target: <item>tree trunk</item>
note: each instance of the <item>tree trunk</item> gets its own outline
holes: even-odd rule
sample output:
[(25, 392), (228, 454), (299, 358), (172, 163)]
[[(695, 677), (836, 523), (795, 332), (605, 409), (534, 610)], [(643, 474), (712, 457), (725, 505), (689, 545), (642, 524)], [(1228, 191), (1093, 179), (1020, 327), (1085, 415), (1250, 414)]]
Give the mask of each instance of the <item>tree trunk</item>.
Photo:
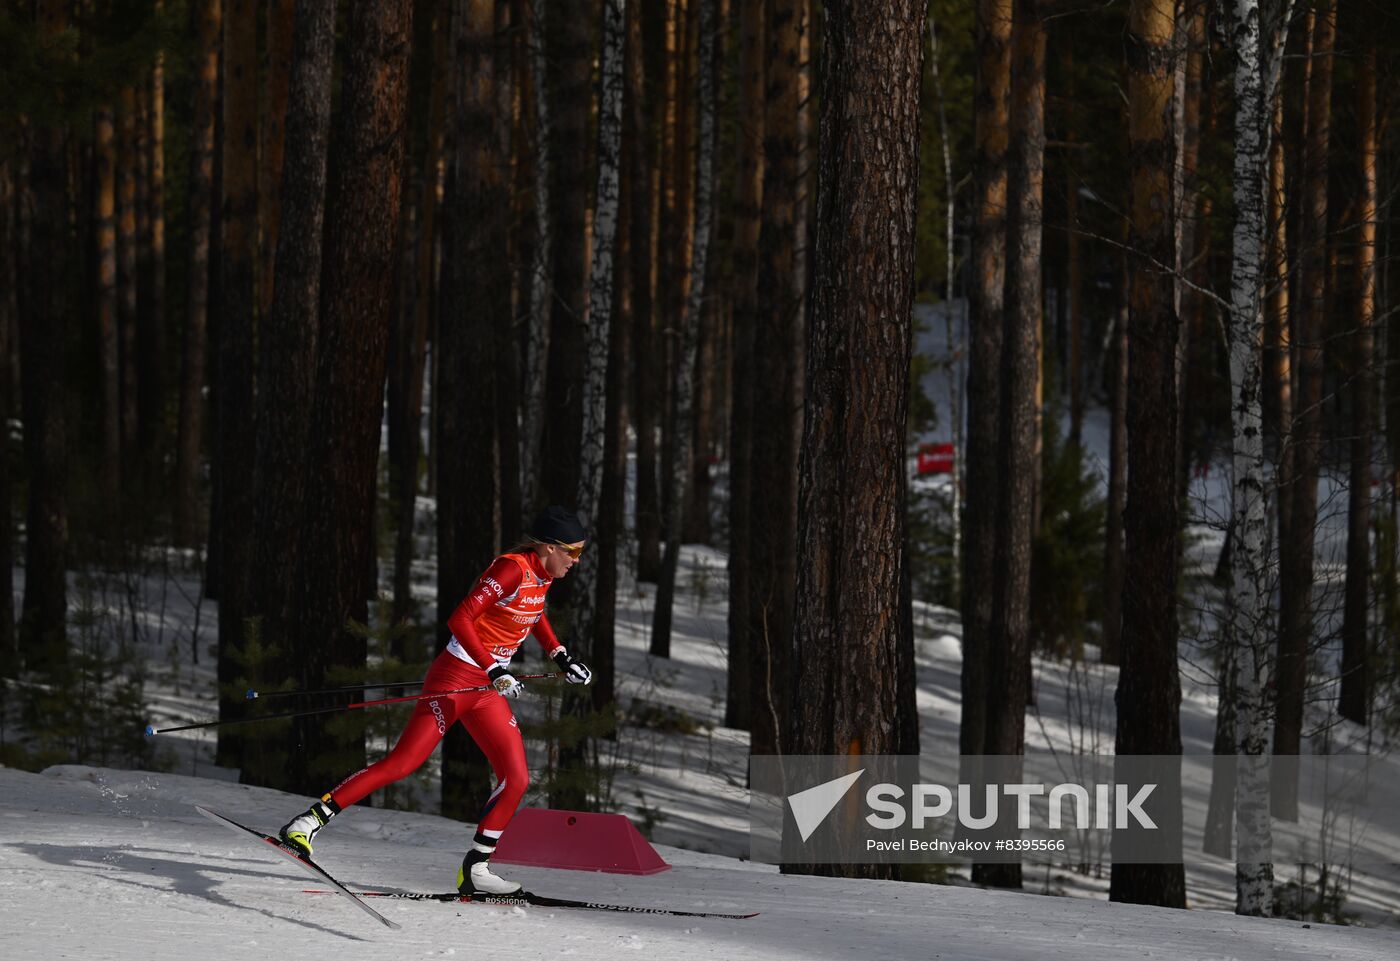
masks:
[[(1066, 263), (1065, 275), (1068, 321), (1068, 353), (1067, 370), (1070, 421), (1069, 443), (1080, 446), (1085, 404), (1083, 346), (1083, 257), (1081, 250), (1079, 211), (1079, 192), (1083, 176), (1073, 163), (1066, 163), (1065, 191), (1067, 235), (1065, 239)], [(1073, 30), (1066, 30), (1062, 40), (1063, 81), (1066, 87), (1065, 102), (1064, 136), (1072, 156), (1077, 137), (1075, 102), (1075, 66)]]
[(114, 114), (111, 108), (104, 106), (95, 114), (94, 157), (96, 175), (94, 227), (96, 236), (98, 323), (101, 378), (102, 494), (104, 501), (115, 508), (121, 491), (121, 452), (122, 448), (120, 338), (116, 212), (116, 177), (117, 157)]
[[(508, 281), (493, 264), (493, 251), (504, 250), (508, 195), (501, 174), (506, 167), (498, 145), (495, 79), (496, 39), (493, 0), (455, 0), (453, 31), (454, 118), (442, 212), (443, 243), (439, 332), (435, 347), (441, 371), (434, 397), (444, 443), (435, 451), (442, 482), (438, 499), (438, 624), (443, 626), (471, 584), (501, 547), (500, 489), (502, 484), (496, 410), (497, 398), (491, 353), (477, 345), (493, 342), (494, 330), (510, 323)], [(442, 813), (464, 820), (477, 817), (488, 796), (490, 781), (483, 753), (463, 731), (454, 728), (443, 747)]]
[[(412, 565), (415, 548), (416, 498), (419, 487), (427, 339), (436, 298), (436, 259), (438, 223), (439, 168), (443, 153), (451, 10), (451, 0), (420, 0), (415, 13), (415, 33), (421, 42), (415, 43), (413, 55), (425, 61), (421, 69), (428, 77), (428, 108), (415, 137), (416, 165), (408, 182), (412, 193), (404, 199), (404, 217), (417, 216), (412, 228), (404, 233), (414, 244), (414, 250), (405, 252), (401, 336), (399, 342), (397, 380), (401, 394), (397, 411), (391, 411), (391, 455), (393, 459), (394, 499), (397, 506), (392, 623), (399, 626), (415, 616), (418, 608), (412, 596)], [(397, 636), (393, 644), (395, 656), (408, 663), (420, 658), (424, 650), (410, 651), (407, 637)]]
[(1369, 626), (1370, 539), (1374, 389), (1373, 365), (1376, 306), (1376, 253), (1378, 126), (1376, 107), (1376, 41), (1374, 32), (1365, 29), (1358, 81), (1359, 177), (1362, 186), (1357, 221), (1359, 229), (1355, 262), (1357, 291), (1357, 316), (1349, 375), (1352, 395), (1352, 429), (1344, 619), (1342, 629), (1342, 661), (1338, 714), (1363, 726), (1368, 723), (1371, 681)]
[[(149, 304), (144, 312), (142, 357), (143, 364), (140, 374), (142, 443), (143, 459), (159, 463), (167, 456), (169, 436), (165, 425), (168, 383), (167, 373), (169, 342), (166, 292), (167, 268), (165, 197), (165, 54), (163, 50), (157, 53), (149, 84), (148, 143), (149, 156), (147, 186), (149, 263), (148, 274)], [(156, 0), (156, 11), (164, 11), (164, 0)]]
[(545, 403), (550, 337), (551, 294), (553, 237), (551, 191), (553, 176), (552, 152), (554, 147), (546, 67), (547, 22), (545, 0), (532, 0), (530, 23), (530, 79), (533, 105), (534, 167), (533, 194), (535, 241), (534, 266), (530, 288), (529, 327), (525, 340), (525, 395), (522, 430), (522, 497), (527, 515), (544, 506), (541, 474)]
[[(1116, 751), (1118, 755), (1180, 755), (1181, 747), (1179, 715), (1180, 685), (1177, 650), (1178, 507), (1176, 481), (1178, 395), (1175, 371), (1178, 323), (1173, 306), (1173, 277), (1159, 265), (1171, 265), (1174, 251), (1173, 223), (1172, 50), (1174, 4), (1169, 0), (1134, 0), (1129, 10), (1129, 132), (1132, 167), (1131, 250), (1137, 261), (1131, 288), (1129, 335), (1129, 378), (1134, 387), (1127, 404), (1128, 482), (1125, 512), (1126, 554), (1121, 666), (1116, 697), (1118, 721)], [(1181, 795), (1179, 761), (1155, 795), (1152, 816), (1159, 826), (1160, 864), (1113, 863), (1110, 887), (1111, 900), (1185, 907), (1184, 870), (1180, 855)]]
[(968, 323), (966, 499), (962, 564), (962, 715), (958, 730), (960, 783), (976, 785), (983, 780), (982, 766), (978, 758), (987, 753), (987, 700), (996, 572), (998, 490), (997, 453), (1001, 420), (1000, 376), (1004, 317), (1006, 269), (1007, 153), (1009, 148), (1011, 99), (1011, 0), (979, 0), (977, 11), (977, 71), (973, 99), (975, 130), (975, 185), (972, 206), (972, 265), (968, 293)]
[[(247, 465), (255, 462), (256, 434), (251, 413), (254, 409), (254, 262), (256, 254), (257, 18), (254, 0), (227, 0), (223, 42), (223, 124), (221, 285), (217, 321), (216, 381), (217, 425), (214, 438), (212, 469), (219, 483), (218, 511), (213, 523), (217, 527), (218, 563), (220, 716), (239, 716), (243, 699), (236, 694), (238, 677), (257, 671), (259, 666), (241, 663), (255, 520), (252, 477)], [(220, 728), (219, 763), (239, 768), (241, 760), (231, 754), (239, 732)]]
[[(1300, 753), (1307, 679), (1307, 661), (1313, 630), (1311, 598), (1313, 583), (1317, 509), (1317, 492), (1321, 450), (1322, 352), (1326, 334), (1328, 197), (1330, 117), (1335, 29), (1335, 0), (1326, 0), (1315, 19), (1314, 55), (1308, 87), (1308, 125), (1302, 196), (1301, 297), (1293, 334), (1298, 391), (1292, 437), (1294, 460), (1287, 543), (1281, 544), (1276, 718), (1273, 747), (1274, 754), (1292, 756)], [(1275, 817), (1297, 820), (1296, 768), (1292, 776), (1273, 779), (1272, 811)]]
[(1289, 442), (1293, 420), (1292, 315), (1290, 311), (1290, 272), (1288, 252), (1288, 217), (1295, 204), (1289, 203), (1286, 171), (1287, 147), (1284, 135), (1284, 97), (1277, 96), (1272, 107), (1271, 147), (1267, 198), (1268, 210), (1267, 284), (1265, 298), (1265, 402), (1267, 439), (1272, 439), (1276, 464), (1275, 513), (1279, 546), (1290, 543), (1289, 524), (1293, 469), (1293, 447)]
[(740, 5), (739, 97), (738, 116), (744, 119), (739, 128), (734, 232), (732, 254), (733, 326), (729, 438), (728, 653), (725, 726), (748, 730), (750, 723), (752, 699), (750, 608), (750, 585), (753, 575), (750, 553), (753, 454), (755, 374), (755, 329), (757, 325), (758, 242), (761, 220), (763, 172), (764, 3), (751, 2)]
[[(10, 363), (19, 316), (18, 272), (17, 265), (20, 248), (24, 243), (19, 214), (18, 172), (19, 162), (6, 157), (0, 160), (0, 423), (8, 424), (11, 415), (14, 373)], [(13, 592), (14, 532), (12, 513), (12, 468), (9, 442), (0, 446), (0, 503), (6, 506), (0, 514), (0, 677), (18, 677), (21, 664), (15, 630)]]
[[(308, 642), (296, 631), (305, 598), (299, 594), (298, 575), (304, 567), (320, 567), (325, 560), (310, 553), (303, 526), (308, 498), (321, 503), (322, 479), (309, 461), (317, 386), (317, 352), (321, 302), (322, 250), (336, 24), (336, 0), (302, 0), (297, 6), (285, 113), (277, 121), (285, 151), (280, 183), (274, 291), (259, 338), (256, 457), (254, 467), (256, 533), (250, 575), (249, 612), (261, 616), (261, 642), (281, 652), (273, 658), (277, 677), (292, 675), (306, 660), (297, 653)], [(245, 756), (244, 779), (250, 783), (284, 786), (285, 764), (271, 753)]]
[[(1023, 755), (1026, 705), (1029, 692), (1031, 547), (1039, 472), (1025, 467), (1038, 461), (1039, 360), (1038, 347), (1042, 319), (1041, 242), (1043, 203), (1045, 60), (1045, 27), (1034, 0), (1016, 0), (1013, 10), (1010, 145), (1005, 306), (1000, 375), (1000, 418), (996, 468), (998, 481), (993, 613), (986, 663), (1002, 665), (995, 682), (986, 687), (986, 726), (984, 754)], [(1020, 862), (976, 865), (973, 875), (979, 882), (1004, 887), (1021, 886)]]
[[(1205, 336), (1203, 302), (1191, 282), (1201, 275), (1196, 266), (1209, 235), (1197, 227), (1203, 223), (1198, 175), (1204, 90), (1203, 65), (1205, 53), (1205, 4), (1197, 3), (1183, 9), (1176, 28), (1178, 34), (1175, 73), (1177, 80), (1175, 194), (1175, 270), (1174, 297), (1180, 324), (1177, 357), (1178, 395), (1183, 399), (1178, 410), (1178, 481), (1182, 498), (1188, 493), (1192, 460), (1185, 448), (1190, 423), (1210, 416), (1192, 418), (1187, 407), (1204, 407), (1205, 388), (1194, 390), (1192, 378), (1199, 378), (1203, 367), (1213, 366), (1207, 358), (1214, 353), (1214, 340)], [(1195, 452), (1200, 460), (1208, 464), (1213, 451), (1205, 447)]]
[(1265, 192), (1266, 167), (1272, 165), (1268, 141), (1272, 122), (1266, 61), (1261, 51), (1261, 19), (1258, 0), (1236, 0), (1234, 25), (1236, 118), (1234, 187), (1237, 215), (1233, 238), (1232, 299), (1228, 329), (1232, 406), (1232, 577), (1225, 633), (1226, 678), (1234, 683), (1223, 687), (1220, 713), (1232, 721), (1238, 770), (1231, 772), (1235, 809), (1237, 913), (1268, 916), (1273, 901), (1267, 780), (1267, 685), (1271, 668), (1269, 634), (1271, 580), (1268, 559), (1262, 391), (1262, 337), (1264, 325), (1261, 296), (1268, 266), (1268, 213), (1271, 203)]
[(715, 187), (714, 166), (716, 85), (713, 46), (717, 31), (716, 0), (693, 0), (700, 5), (697, 44), (697, 148), (695, 156), (695, 229), (687, 295), (681, 319), (676, 356), (677, 367), (671, 419), (674, 453), (670, 471), (665, 526), (665, 545), (656, 597), (649, 651), (654, 656), (669, 657), (675, 584), (690, 467), (686, 453), (690, 449), (696, 391), (698, 330), (705, 301)]
[(948, 520), (951, 530), (951, 556), (949, 597), (961, 599), (961, 577), (963, 528), (964, 464), (963, 395), (966, 387), (962, 344), (958, 340), (960, 333), (955, 316), (955, 271), (956, 187), (953, 176), (951, 136), (946, 107), (947, 101), (940, 68), (940, 51), (935, 17), (931, 9), (928, 23), (930, 44), (929, 57), (938, 110), (939, 135), (944, 184), (945, 276), (943, 298), (943, 320), (947, 348), (948, 406), (955, 466), (951, 488)]
[(1110, 442), (1104, 558), (1104, 615), (1101, 659), (1104, 664), (1119, 665), (1121, 660), (1124, 566), (1124, 549), (1123, 516), (1126, 499), (1127, 465), (1126, 409), (1129, 386), (1128, 375), (1128, 329), (1131, 281), (1127, 255), (1123, 254), (1120, 266), (1120, 302), (1112, 320), (1110, 381), (1111, 387)]
[(660, 419), (665, 371), (665, 350), (658, 345), (659, 306), (663, 303), (660, 287), (662, 274), (664, 201), (662, 186), (665, 156), (664, 144), (668, 103), (666, 79), (670, 58), (667, 48), (667, 4), (656, 0), (642, 8), (643, 66), (649, 98), (641, 107), (648, 119), (640, 149), (646, 151), (646, 193), (647, 244), (637, 250), (646, 268), (637, 274), (639, 297), (633, 325), (634, 383), (633, 423), (636, 435), (636, 483), (635, 528), (638, 545), (637, 578), (643, 581), (656, 581), (661, 563), (660, 541), (661, 515), (656, 432)]
[[(67, 475), (67, 424), (64, 409), (64, 349), (67, 321), (72, 309), (71, 286), (74, 274), (69, 262), (68, 127), (56, 116), (34, 117), (29, 166), (28, 257), (20, 263), (20, 277), (27, 280), (20, 312), (21, 385), (24, 423), (24, 453), (27, 479), (25, 582), (20, 629), (20, 653), (26, 669), (59, 671), (67, 663), (66, 616), (66, 556), (68, 540)], [(35, 9), (39, 32), (46, 42), (54, 42), (69, 25), (65, 0), (40, 0)]]
[(212, 196), (214, 165), (215, 116), (218, 105), (218, 93), (222, 0), (203, 0), (190, 8), (199, 40), (195, 66), (195, 89), (190, 161), (188, 298), (183, 328), (175, 490), (173, 508), (175, 544), (191, 547), (196, 543), (203, 412), (203, 398), (208, 322)]
[(260, 207), (261, 254), (259, 284), (259, 317), (268, 317), (272, 309), (277, 254), (283, 207), (282, 186), (294, 45), (297, 0), (267, 0), (266, 17), (266, 75), (264, 81), (264, 111), (260, 133), (259, 203)]
[[(614, 269), (619, 218), (622, 115), (625, 83), (625, 0), (603, 0), (601, 71), (601, 99), (598, 130), (598, 168), (589, 278), (589, 291), (584, 328), (584, 361), (579, 483), (574, 501), (579, 518), (587, 531), (596, 528), (607, 444), (607, 389), (610, 377), (609, 362), (614, 324)], [(598, 557), (596, 553), (580, 558), (574, 579), (575, 618), (573, 636), (582, 646), (577, 656), (586, 657), (594, 631), (593, 616), (597, 608)]]
[[(346, 44), (340, 107), (333, 133), (333, 153), (339, 159), (327, 190), (323, 272), (308, 476), (318, 479), (318, 497), (306, 499), (303, 520), (305, 556), (297, 582), (302, 597), (296, 620), (298, 682), (312, 688), (364, 669), (367, 642), (362, 632), (346, 629), (351, 618), (361, 619), (369, 591), (364, 572), (373, 547), (373, 516), (400, 206), (413, 12), (412, 0), (351, 0), (346, 13)], [(359, 768), (364, 762), (363, 733), (346, 733), (326, 717), (304, 718), (295, 728), (303, 743), (323, 745), (327, 749), (294, 778), (301, 790), (324, 789), (325, 778)]]
[(749, 614), (751, 709), (751, 754), (783, 753), (779, 718), (790, 718), (789, 697), (796, 561), (797, 465), (789, 455), (798, 434), (799, 413), (795, 406), (797, 372), (793, 359), (800, 305), (796, 259), (796, 209), (801, 200), (799, 189), (798, 95), (800, 0), (769, 0), (765, 22), (766, 62), (763, 146), (762, 218), (759, 232), (757, 316), (754, 353), (753, 408), (763, 416), (755, 417), (752, 444), (749, 564), (751, 568)]
[[(551, 165), (551, 254), (552, 278), (549, 351), (546, 372), (546, 417), (543, 422), (541, 467), (545, 503), (569, 505), (579, 488), (584, 344), (584, 315), (587, 290), (587, 201), (590, 191), (591, 152), (589, 141), (593, 45), (591, 12), (549, 20), (555, 71), (551, 112), (554, 156), (563, 161)], [(554, 590), (556, 605), (568, 595), (567, 580)]]
[(137, 282), (136, 179), (137, 153), (135, 148), (136, 130), (136, 99), (134, 86), (126, 86), (121, 89), (116, 156), (118, 325), (120, 340), (122, 453), (130, 468), (128, 480), (134, 480), (137, 472), (136, 442), (139, 416), (137, 378)]
[[(925, 6), (908, 0), (882, 6), (828, 6), (824, 26), (815, 264), (807, 355), (809, 382), (802, 447), (798, 552), (805, 559), (798, 574), (795, 643), (801, 653), (792, 727), (794, 753), (868, 755), (895, 753), (902, 748), (899, 686), (902, 656), (914, 643), (898, 610), (904, 555), (905, 430), (911, 354), (918, 131)], [(787, 865), (784, 870), (864, 877), (891, 877), (890, 865)], [(885, 159), (879, 166), (862, 162), (873, 155)]]

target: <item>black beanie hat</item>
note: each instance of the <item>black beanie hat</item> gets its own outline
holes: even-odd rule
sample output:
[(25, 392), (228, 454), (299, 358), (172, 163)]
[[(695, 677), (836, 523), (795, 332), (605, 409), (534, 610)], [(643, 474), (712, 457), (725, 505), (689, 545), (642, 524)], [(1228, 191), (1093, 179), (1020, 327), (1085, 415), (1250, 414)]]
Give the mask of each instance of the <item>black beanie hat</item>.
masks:
[(529, 536), (534, 540), (545, 543), (572, 544), (586, 540), (586, 533), (577, 516), (572, 512), (561, 506), (554, 505), (547, 508), (538, 515), (529, 531)]

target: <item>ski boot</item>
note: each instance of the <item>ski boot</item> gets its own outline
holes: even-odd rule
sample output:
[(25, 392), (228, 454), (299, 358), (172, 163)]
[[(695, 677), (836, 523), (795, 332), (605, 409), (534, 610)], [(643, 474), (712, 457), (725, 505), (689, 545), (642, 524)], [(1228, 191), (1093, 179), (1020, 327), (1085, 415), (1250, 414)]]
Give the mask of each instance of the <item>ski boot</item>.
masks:
[(312, 854), (312, 841), (321, 828), (342, 809), (328, 794), (314, 804), (304, 813), (298, 816), (280, 829), (279, 836), (285, 843), (309, 859)]
[(489, 870), (489, 860), (495, 849), (495, 842), (484, 843), (479, 836), (465, 856), (457, 878), (457, 886), (460, 893), (465, 896), (480, 895), (508, 895), (517, 894), (522, 891), (522, 885), (500, 878)]

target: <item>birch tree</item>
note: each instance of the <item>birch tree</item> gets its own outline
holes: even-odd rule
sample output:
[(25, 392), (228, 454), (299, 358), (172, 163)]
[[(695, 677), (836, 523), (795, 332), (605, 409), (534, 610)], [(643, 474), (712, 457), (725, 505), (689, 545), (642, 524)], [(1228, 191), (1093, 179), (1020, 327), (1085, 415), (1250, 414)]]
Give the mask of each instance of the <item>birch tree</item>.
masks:
[(1267, 686), (1271, 669), (1270, 606), (1271, 588), (1267, 541), (1265, 457), (1262, 409), (1262, 293), (1267, 262), (1269, 201), (1267, 196), (1275, 78), (1269, 77), (1270, 61), (1262, 49), (1260, 0), (1235, 0), (1232, 38), (1236, 60), (1234, 81), (1236, 106), (1234, 166), (1235, 219), (1228, 324), (1232, 426), (1231, 526), (1235, 537), (1226, 631), (1227, 670), (1234, 674), (1232, 710), (1239, 758), (1236, 782), (1235, 832), (1237, 843), (1236, 912), (1264, 916), (1271, 912), (1273, 875), (1269, 855), (1271, 833), (1267, 768), (1269, 755)]
[(540, 506), (540, 462), (550, 337), (550, 297), (553, 242), (551, 216), (552, 141), (546, 67), (546, 0), (534, 0), (530, 5), (529, 75), (533, 94), (534, 119), (533, 130), (535, 143), (533, 188), (535, 240), (534, 266), (529, 293), (528, 329), (525, 340), (525, 390), (521, 450), (522, 495), (527, 516)]
[[(607, 430), (607, 399), (608, 365), (614, 313), (614, 257), (619, 221), (619, 180), (625, 56), (625, 0), (603, 0), (601, 75), (598, 142), (598, 168), (588, 300), (585, 317), (585, 344), (580, 474), (576, 510), (585, 530), (595, 530), (598, 524)], [(597, 608), (598, 558), (596, 551), (580, 558), (574, 586), (575, 612), (573, 638), (584, 645), (578, 656), (586, 655), (593, 628), (593, 615)]]

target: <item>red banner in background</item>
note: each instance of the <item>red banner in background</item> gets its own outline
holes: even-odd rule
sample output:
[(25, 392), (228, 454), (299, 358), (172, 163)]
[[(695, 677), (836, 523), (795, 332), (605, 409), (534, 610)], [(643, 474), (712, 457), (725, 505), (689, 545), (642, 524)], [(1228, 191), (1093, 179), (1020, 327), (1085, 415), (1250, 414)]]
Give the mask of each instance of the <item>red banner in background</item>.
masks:
[(926, 443), (919, 446), (917, 461), (917, 475), (952, 473), (955, 461), (953, 443)]

